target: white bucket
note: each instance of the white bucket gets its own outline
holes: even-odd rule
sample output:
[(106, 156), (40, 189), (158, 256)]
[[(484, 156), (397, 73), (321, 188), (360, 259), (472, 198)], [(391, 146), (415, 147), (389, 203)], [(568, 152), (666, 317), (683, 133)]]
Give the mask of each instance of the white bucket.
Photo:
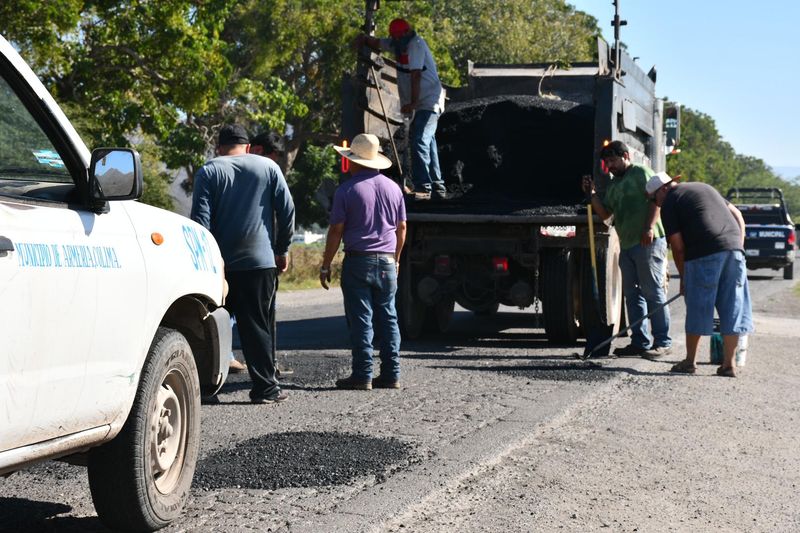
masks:
[(735, 365), (741, 367), (745, 366), (748, 348), (748, 335), (741, 335), (739, 338), (736, 350), (735, 357)]

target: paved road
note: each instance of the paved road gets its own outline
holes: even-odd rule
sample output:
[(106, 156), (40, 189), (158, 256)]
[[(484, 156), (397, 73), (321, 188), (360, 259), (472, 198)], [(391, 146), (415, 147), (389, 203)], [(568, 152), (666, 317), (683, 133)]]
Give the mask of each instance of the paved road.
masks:
[[(335, 391), (332, 380), (349, 372), (349, 357), (340, 294), (318, 290), (279, 295), (281, 357), (297, 371), (286, 386), (292, 396), (285, 405), (253, 406), (247, 402), (247, 378), (232, 375), (217, 406), (204, 406), (201, 460), (184, 519), (166, 531), (431, 531), (628, 530), (798, 530), (800, 520), (791, 499), (798, 485), (797, 433), (800, 376), (791, 364), (800, 330), (800, 300), (789, 291), (793, 283), (762, 270), (750, 279), (761, 334), (754, 336), (747, 365), (739, 381), (669, 376), (667, 364), (631, 358), (582, 363), (572, 356), (578, 348), (549, 345), (530, 313), (506, 309), (488, 320), (458, 311), (450, 332), (433, 340), (403, 343), (403, 390)], [(0, 481), (0, 531), (105, 531), (94, 514), (83, 468), (59, 463), (49, 463)], [(683, 432), (677, 443), (698, 442), (722, 458), (732, 455), (726, 441), (735, 430), (725, 424), (738, 419), (756, 420), (762, 435), (780, 444), (772, 455), (768, 445), (735, 456), (736, 475), (757, 478), (762, 496), (730, 489), (721, 459), (701, 468), (673, 449), (676, 428)], [(759, 511), (729, 513), (721, 528), (717, 516), (732, 492)], [(677, 359), (682, 352), (682, 301), (672, 306)], [(685, 509), (679, 502), (687, 489), (702, 503)], [(675, 473), (657, 479), (647, 475), (653, 468)], [(724, 401), (759, 394), (757, 402)], [(714, 442), (708, 443), (703, 432), (714, 426)], [(692, 424), (696, 410), (714, 405)], [(679, 479), (700, 477), (688, 487)], [(713, 368), (702, 367), (701, 375), (713, 374)], [(786, 405), (769, 406), (766, 398)]]

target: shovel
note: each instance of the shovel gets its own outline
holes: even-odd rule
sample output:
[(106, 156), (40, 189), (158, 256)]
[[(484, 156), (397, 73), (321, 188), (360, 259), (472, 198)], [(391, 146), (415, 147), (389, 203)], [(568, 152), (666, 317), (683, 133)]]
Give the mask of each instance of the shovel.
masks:
[[(593, 304), (598, 317), (602, 317), (602, 313), (600, 313), (600, 303), (597, 272), (595, 241), (593, 222), (593, 212), (591, 198), (589, 196), (587, 206), (587, 211), (589, 238), (589, 249), (591, 261), (592, 289)], [(599, 326), (595, 325), (588, 328), (586, 335), (586, 350), (584, 354), (584, 358), (588, 357), (587, 353), (593, 353), (603, 346), (601, 341), (606, 337), (607, 331)]]
[(679, 293), (674, 296), (645, 315), (641, 318), (630, 324), (625, 328), (621, 330), (616, 334), (601, 342), (592, 348), (589, 348), (590, 344), (589, 339), (587, 339), (587, 348), (582, 356), (577, 354), (579, 358), (583, 360), (587, 359), (600, 349), (609, 345), (615, 339), (624, 335), (634, 327), (638, 325), (651, 316), (676, 300), (682, 295)]

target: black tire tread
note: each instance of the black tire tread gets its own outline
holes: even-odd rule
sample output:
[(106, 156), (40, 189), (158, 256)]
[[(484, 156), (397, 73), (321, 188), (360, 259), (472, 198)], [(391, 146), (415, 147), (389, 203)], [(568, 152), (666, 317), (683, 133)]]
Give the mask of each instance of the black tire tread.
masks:
[[(159, 387), (163, 366), (159, 361), (160, 349), (176, 340), (184, 342), (189, 349), (189, 344), (180, 332), (160, 326), (157, 331), (142, 370), (135, 399), (128, 418), (119, 434), (112, 440), (90, 451), (88, 465), (90, 488), (96, 511), (102, 522), (110, 528), (126, 531), (152, 531), (166, 526), (172, 518), (166, 520), (153, 514), (143, 502), (147, 501), (145, 473), (144, 466), (136, 463), (145, 456), (143, 447), (149, 445), (142, 433), (146, 431), (149, 413), (147, 407), (150, 397), (146, 393), (154, 387)], [(193, 475), (197, 452), (196, 447), (193, 456), (187, 459), (187, 473)], [(199, 385), (193, 359), (189, 357), (195, 378), (194, 386), (199, 396)], [(189, 440), (198, 438), (190, 434)], [(193, 415), (199, 418), (199, 410)]]
[(571, 284), (569, 262), (570, 264), (570, 252), (565, 249), (543, 250), (541, 257), (539, 286), (541, 290), (543, 309), (543, 322), (545, 331), (549, 341), (556, 344), (574, 344), (577, 339), (577, 326), (574, 319), (574, 313), (570, 291)]

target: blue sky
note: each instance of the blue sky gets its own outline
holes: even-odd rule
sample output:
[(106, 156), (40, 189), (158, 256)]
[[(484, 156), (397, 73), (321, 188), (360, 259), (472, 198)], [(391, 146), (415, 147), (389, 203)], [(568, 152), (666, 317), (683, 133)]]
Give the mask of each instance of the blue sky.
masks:
[[(641, 67), (646, 71), (655, 64), (658, 71), (657, 94), (709, 115), (714, 119), (721, 135), (739, 153), (760, 158), (773, 167), (800, 167), (800, 0), (719, 1), (703, 0), (673, 0), (666, 2), (643, 0), (619, 0), (621, 17), (629, 23), (621, 29), (621, 38), (632, 56), (638, 56)], [(613, 30), (610, 24), (615, 12), (611, 0), (566, 0), (569, 4), (597, 18), (605, 39), (613, 43)]]

